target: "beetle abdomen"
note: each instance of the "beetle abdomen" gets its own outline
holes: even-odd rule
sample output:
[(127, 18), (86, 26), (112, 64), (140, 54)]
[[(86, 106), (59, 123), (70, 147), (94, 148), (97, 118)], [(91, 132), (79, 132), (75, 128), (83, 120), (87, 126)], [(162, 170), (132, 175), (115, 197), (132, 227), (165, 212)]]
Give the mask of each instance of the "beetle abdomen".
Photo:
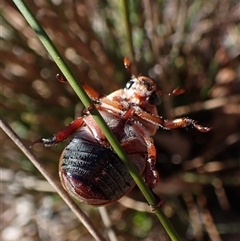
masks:
[(88, 204), (95, 205), (101, 205), (108, 204), (119, 199), (134, 187), (134, 182), (127, 169), (117, 155), (110, 149), (95, 143), (74, 137), (65, 149), (62, 154), (59, 168), (60, 176), (63, 185), (70, 193), (73, 196), (77, 199)]

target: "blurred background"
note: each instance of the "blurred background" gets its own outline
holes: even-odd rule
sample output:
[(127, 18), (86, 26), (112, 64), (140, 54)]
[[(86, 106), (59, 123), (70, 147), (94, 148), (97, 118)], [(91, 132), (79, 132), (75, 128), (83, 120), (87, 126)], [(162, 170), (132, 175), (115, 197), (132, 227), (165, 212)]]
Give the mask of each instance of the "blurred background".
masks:
[[(183, 95), (175, 97), (164, 96), (158, 108), (160, 115), (168, 119), (184, 116), (197, 120), (199, 124), (214, 127), (210, 133), (201, 133), (191, 128), (169, 131), (160, 129), (154, 137), (158, 155), (157, 167), (162, 179), (154, 191), (166, 201), (163, 210), (183, 240), (202, 241), (231, 241), (238, 240), (240, 233), (240, 67), (240, 5), (238, 0), (194, 0), (125, 1), (129, 9), (129, 22), (124, 13), (124, 1), (110, 0), (88, 0), (82, 1), (60, 0), (26, 0), (28, 6), (42, 25), (79, 80), (88, 84), (102, 94), (107, 94), (124, 86), (130, 77), (123, 65), (123, 58), (128, 55), (133, 61), (133, 73), (147, 75), (155, 80), (159, 88), (167, 92), (179, 86), (187, 90)], [(69, 85), (58, 82), (55, 77), (60, 72), (32, 30), (11, 1), (1, 0), (1, 115), (28, 146), (34, 141), (42, 137), (48, 137), (62, 129), (76, 117), (81, 115), (83, 106)], [(1, 173), (0, 177), (1, 237), (1, 241), (34, 241), (38, 240), (55, 241), (93, 240), (93, 238), (38, 171), (1, 129)], [(107, 207), (113, 230), (120, 241), (142, 240), (149, 241), (170, 240), (154, 214), (149, 213), (147, 204), (137, 186), (127, 197)], [(58, 160), (67, 141), (49, 149), (37, 144), (32, 150), (46, 168), (58, 179)], [(79, 204), (102, 233), (106, 236), (106, 231), (97, 208)]]

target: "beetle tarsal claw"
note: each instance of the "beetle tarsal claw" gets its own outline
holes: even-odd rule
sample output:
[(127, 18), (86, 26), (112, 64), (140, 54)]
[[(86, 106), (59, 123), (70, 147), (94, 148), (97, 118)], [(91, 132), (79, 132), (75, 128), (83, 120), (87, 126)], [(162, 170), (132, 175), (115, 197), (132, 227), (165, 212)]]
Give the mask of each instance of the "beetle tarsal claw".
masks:
[(44, 147), (49, 147), (54, 145), (57, 144), (56, 138), (55, 134), (53, 137), (49, 138), (45, 139), (47, 138), (42, 138), (38, 140), (34, 141), (30, 147), (30, 148), (34, 147), (32, 146), (38, 143), (43, 143)]
[(38, 143), (43, 143), (43, 138), (39, 139), (33, 142), (29, 147), (29, 148), (33, 148), (34, 145)]
[(56, 139), (56, 138), (55, 134), (53, 137), (45, 139), (43, 137), (42, 141), (45, 147), (49, 147), (54, 145), (58, 143)]
[(164, 204), (164, 202), (165, 201), (161, 200), (155, 205), (153, 205), (149, 204), (150, 210), (150, 212), (156, 212), (157, 210), (162, 208)]
[(154, 212), (157, 211), (157, 210), (162, 208), (164, 204), (164, 201), (155, 193), (154, 193), (152, 189), (150, 189), (152, 193), (156, 200), (156, 204), (152, 205), (153, 204), (149, 204), (150, 210), (150, 212)]

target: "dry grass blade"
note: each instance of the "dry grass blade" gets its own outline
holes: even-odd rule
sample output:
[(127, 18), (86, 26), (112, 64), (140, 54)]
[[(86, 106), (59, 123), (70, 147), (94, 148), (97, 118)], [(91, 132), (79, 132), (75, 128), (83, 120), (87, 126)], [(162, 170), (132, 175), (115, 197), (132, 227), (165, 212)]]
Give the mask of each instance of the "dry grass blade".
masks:
[(105, 241), (105, 239), (102, 235), (89, 219), (87, 216), (71, 198), (58, 182), (55, 179), (44, 167), (41, 163), (31, 152), (23, 143), (21, 140), (8, 124), (2, 119), (0, 119), (0, 126), (3, 130), (9, 137), (19, 148), (29, 159), (42, 174), (53, 187), (54, 187), (58, 194), (59, 194), (69, 207), (75, 214), (88, 230), (96, 240), (101, 241)]

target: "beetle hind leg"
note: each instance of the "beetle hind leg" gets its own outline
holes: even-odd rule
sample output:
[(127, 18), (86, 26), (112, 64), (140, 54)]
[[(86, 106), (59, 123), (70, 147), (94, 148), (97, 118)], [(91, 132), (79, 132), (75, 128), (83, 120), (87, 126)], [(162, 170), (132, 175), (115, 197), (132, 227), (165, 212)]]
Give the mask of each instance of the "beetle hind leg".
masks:
[(156, 169), (156, 149), (153, 143), (153, 142), (152, 138), (146, 135), (144, 131), (139, 125), (135, 125), (135, 127), (138, 131), (138, 132), (141, 136), (146, 144), (147, 152), (147, 160), (145, 172), (145, 181), (150, 188), (153, 188), (158, 184), (159, 180), (159, 175), (157, 170)]
[(164, 204), (164, 201), (155, 193), (154, 193), (152, 189), (150, 189), (152, 193), (156, 200), (156, 204), (155, 205), (149, 204), (150, 210), (151, 212), (155, 212), (156, 210), (162, 208)]
[(152, 142), (150, 142), (148, 148), (148, 152), (149, 158), (148, 156), (147, 162), (145, 174), (145, 181), (150, 189), (156, 200), (156, 204), (154, 205), (149, 204), (150, 208), (150, 211), (153, 212), (162, 207), (164, 203), (162, 199), (155, 193), (154, 193), (152, 189), (158, 184), (159, 180), (159, 174), (156, 168), (156, 151), (155, 147)]
[(148, 156), (147, 162), (145, 174), (145, 181), (150, 188), (153, 188), (158, 184), (159, 180), (159, 175), (157, 170), (156, 169), (156, 156), (154, 156), (150, 154), (153, 150), (151, 149), (154, 149), (155, 154), (156, 152), (154, 145), (153, 145), (148, 148), (149, 154), (149, 158)]

